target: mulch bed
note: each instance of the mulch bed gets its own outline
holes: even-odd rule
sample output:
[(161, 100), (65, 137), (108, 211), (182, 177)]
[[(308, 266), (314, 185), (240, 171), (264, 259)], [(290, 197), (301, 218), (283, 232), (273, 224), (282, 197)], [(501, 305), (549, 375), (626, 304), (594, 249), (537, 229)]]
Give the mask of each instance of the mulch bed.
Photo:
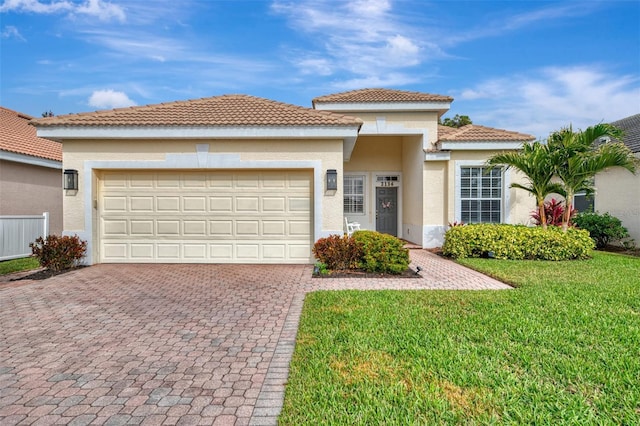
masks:
[(421, 278), (423, 277), (415, 272), (417, 271), (410, 269), (406, 269), (403, 273), (399, 274), (379, 273), (372, 273), (361, 270), (354, 270), (332, 271), (326, 275), (313, 274), (312, 277), (315, 278), (367, 278)]
[(59, 271), (54, 271), (46, 269), (41, 269), (34, 272), (30, 274), (11, 279), (10, 281), (33, 280), (44, 280), (52, 277), (70, 272), (77, 269), (87, 267), (83, 265), (81, 265), (72, 268), (66, 269)]
[(607, 245), (607, 246), (599, 250), (615, 253), (624, 254), (637, 257), (640, 257), (640, 248), (637, 248), (629, 250), (621, 246)]

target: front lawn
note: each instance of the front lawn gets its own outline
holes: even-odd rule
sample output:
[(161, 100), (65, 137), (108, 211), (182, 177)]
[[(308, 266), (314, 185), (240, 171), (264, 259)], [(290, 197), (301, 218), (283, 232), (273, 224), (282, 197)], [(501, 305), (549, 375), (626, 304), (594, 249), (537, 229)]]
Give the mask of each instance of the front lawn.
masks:
[(519, 287), (509, 291), (353, 291), (312, 293), (306, 298), (280, 424), (499, 424), (638, 424), (640, 420), (640, 259), (595, 251), (591, 260), (565, 262), (507, 261), (484, 259), (465, 259), (462, 263), (500, 278)]
[(40, 267), (37, 259), (33, 257), (27, 257), (23, 258), (4, 261), (0, 261), (0, 275), (3, 275), (15, 272), (26, 271), (36, 269)]

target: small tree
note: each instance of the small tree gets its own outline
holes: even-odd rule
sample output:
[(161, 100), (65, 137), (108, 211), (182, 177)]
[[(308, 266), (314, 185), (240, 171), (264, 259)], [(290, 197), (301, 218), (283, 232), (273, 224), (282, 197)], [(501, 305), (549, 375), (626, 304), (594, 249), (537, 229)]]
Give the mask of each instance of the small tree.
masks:
[(623, 133), (613, 125), (601, 123), (590, 127), (583, 131), (574, 132), (571, 126), (551, 134), (548, 140), (547, 144), (553, 167), (553, 173), (560, 179), (566, 202), (566, 207), (562, 225), (563, 231), (567, 230), (570, 220), (569, 214), (573, 209), (573, 196), (580, 191), (584, 191), (588, 194), (594, 192), (593, 179), (597, 173), (611, 167), (622, 167), (635, 174), (637, 161), (630, 149), (622, 143), (605, 143), (595, 146), (596, 142), (603, 139), (621, 139)]
[(552, 181), (554, 174), (554, 170), (551, 162), (552, 158), (549, 153), (547, 146), (537, 141), (530, 144), (524, 144), (521, 151), (503, 153), (492, 156), (486, 163), (492, 167), (504, 166), (518, 170), (524, 174), (527, 181), (527, 185), (523, 185), (516, 183), (512, 183), (510, 187), (522, 189), (530, 193), (535, 197), (541, 226), (546, 229), (547, 225), (547, 221), (544, 202), (546, 196), (553, 193), (564, 195), (564, 191), (561, 185)]
[(468, 124), (472, 124), (472, 120), (466, 115), (460, 115), (456, 114), (452, 119), (448, 117), (440, 121), (440, 124), (450, 127), (459, 128)]

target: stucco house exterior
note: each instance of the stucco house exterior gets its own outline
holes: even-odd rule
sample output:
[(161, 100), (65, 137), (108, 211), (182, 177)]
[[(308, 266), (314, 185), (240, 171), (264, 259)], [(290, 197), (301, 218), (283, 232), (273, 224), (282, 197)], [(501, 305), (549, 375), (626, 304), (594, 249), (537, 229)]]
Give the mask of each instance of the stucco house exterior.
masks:
[[(594, 209), (601, 213), (607, 212), (613, 216), (619, 218), (637, 244), (640, 244), (640, 173), (633, 174), (623, 168), (611, 168), (596, 175), (595, 180), (596, 193), (594, 199)], [(622, 142), (633, 152), (640, 162), (640, 114), (636, 114), (611, 123), (609, 123), (623, 130), (624, 134)]]
[(29, 124), (33, 117), (0, 106), (0, 216), (31, 215), (41, 215), (45, 212), (49, 212), (49, 233), (60, 235), (63, 229), (62, 208), (63, 201), (62, 192), (62, 147), (60, 143), (37, 136), (35, 128)]
[(120, 262), (313, 263), (312, 243), (321, 237), (344, 232), (345, 220), (359, 222), (362, 228), (386, 232), (425, 247), (439, 246), (450, 221), (527, 223), (535, 202), (523, 191), (510, 190), (509, 183), (520, 180), (516, 172), (496, 170), (489, 175), (481, 169), (486, 159), (497, 151), (517, 149), (533, 136), (475, 125), (455, 129), (438, 125), (438, 118), (448, 110), (453, 99), (447, 96), (387, 89), (363, 89), (314, 98), (312, 109), (245, 95), (227, 95), (201, 99), (45, 118), (34, 121), (38, 135), (63, 142), (63, 168), (78, 170), (79, 189), (64, 197), (64, 233), (77, 234), (89, 244), (87, 263)]

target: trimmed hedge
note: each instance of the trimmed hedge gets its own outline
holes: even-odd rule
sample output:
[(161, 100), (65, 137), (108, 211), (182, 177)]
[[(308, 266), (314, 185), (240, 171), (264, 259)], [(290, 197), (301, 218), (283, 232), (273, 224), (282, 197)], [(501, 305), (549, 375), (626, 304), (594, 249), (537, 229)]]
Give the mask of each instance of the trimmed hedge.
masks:
[(408, 249), (404, 248), (404, 243), (399, 239), (393, 236), (373, 231), (362, 230), (354, 232), (353, 237), (357, 244), (361, 246), (363, 251), (363, 255), (360, 262), (360, 267), (369, 272), (378, 272), (385, 273), (400, 274), (407, 270), (410, 261)]
[(539, 260), (551, 260), (555, 261), (588, 258), (595, 244), (587, 231), (578, 229), (569, 228), (565, 234), (560, 227), (550, 226), (545, 230), (539, 227), (528, 227), (520, 225), (492, 224), (472, 224), (464, 226), (451, 227), (446, 233), (443, 248), (443, 254), (454, 258), (477, 257), (494, 257), (500, 259), (507, 259), (520, 260), (524, 259)]

